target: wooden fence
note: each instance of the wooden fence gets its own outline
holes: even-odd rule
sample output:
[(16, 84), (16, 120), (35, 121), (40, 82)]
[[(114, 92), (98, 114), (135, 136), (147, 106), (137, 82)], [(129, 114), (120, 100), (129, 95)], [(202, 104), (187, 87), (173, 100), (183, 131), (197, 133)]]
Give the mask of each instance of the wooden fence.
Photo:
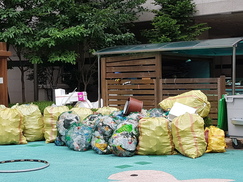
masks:
[(175, 96), (191, 90), (200, 90), (208, 96), (208, 100), (211, 104), (211, 109), (209, 117), (212, 118), (215, 124), (217, 123), (218, 111), (218, 101), (225, 92), (225, 79), (224, 75), (219, 78), (188, 78), (166, 79), (161, 78), (161, 54), (141, 54), (137, 55), (131, 55), (115, 57), (106, 57), (101, 59), (101, 94), (104, 106), (112, 106), (123, 109), (126, 102), (129, 97), (133, 97), (144, 102), (144, 109), (158, 108), (159, 102), (168, 97)]
[(157, 107), (158, 103), (160, 100), (159, 80), (161, 76), (161, 53), (153, 54), (146, 53), (142, 54), (139, 54), (114, 57), (108, 57), (102, 58), (101, 63), (101, 70), (102, 68), (101, 77), (101, 82), (102, 84), (101, 89), (102, 97), (105, 106), (117, 106), (120, 110), (124, 108), (125, 103), (129, 96), (133, 97), (144, 102), (144, 108), (152, 108)]
[(161, 87), (162, 93), (162, 99), (169, 97), (178, 95), (188, 91), (195, 90), (201, 90), (207, 97), (211, 105), (211, 109), (209, 115), (210, 118), (213, 119), (213, 124), (217, 124), (218, 114), (218, 106), (219, 100), (225, 92), (225, 76), (222, 76), (218, 78), (187, 78), (167, 79), (162, 79), (161, 81), (162, 89)]
[(195, 90), (201, 90), (207, 97), (211, 105), (211, 108), (209, 116), (213, 121), (213, 124), (217, 125), (218, 111), (218, 104), (219, 100), (224, 93), (225, 95), (225, 78), (226, 77), (222, 76), (218, 78), (189, 78), (167, 79), (160, 79), (160, 83), (156, 85), (156, 79), (126, 79), (106, 80), (105, 89), (105, 93), (104, 105), (117, 107), (122, 110), (126, 101), (129, 97), (133, 97), (144, 102), (144, 109), (159, 108), (158, 103), (164, 99), (169, 97), (178, 95), (188, 91)]
[(8, 86), (7, 77), (7, 59), (11, 54), (11, 52), (7, 51), (7, 46), (5, 42), (0, 42), (0, 105), (2, 104), (6, 106), (8, 106), (8, 99), (7, 84)]
[(103, 97), (104, 101), (104, 105), (118, 107), (119, 109), (123, 109), (126, 101), (129, 97), (132, 97), (137, 99), (143, 101), (143, 108), (147, 109), (151, 108), (155, 108), (158, 107), (158, 103), (162, 100), (157, 99), (159, 98), (158, 92), (159, 90), (158, 84), (156, 84), (156, 80), (154, 79), (124, 79), (122, 80), (106, 80), (106, 84), (105, 86), (106, 90), (105, 93), (108, 93)]

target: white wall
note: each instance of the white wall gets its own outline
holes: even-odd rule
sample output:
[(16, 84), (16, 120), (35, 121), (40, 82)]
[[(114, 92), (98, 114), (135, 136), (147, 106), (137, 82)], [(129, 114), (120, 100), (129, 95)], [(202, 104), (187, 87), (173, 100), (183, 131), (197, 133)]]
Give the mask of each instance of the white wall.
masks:
[(194, 0), (194, 1), (196, 5), (196, 9), (199, 11), (195, 14), (200, 16), (203, 15), (207, 15), (220, 14), (229, 13), (242, 12), (243, 10), (243, 0)]
[[(143, 12), (145, 13), (141, 13), (138, 21), (151, 21), (153, 19), (154, 15), (153, 13), (149, 12)], [(154, 4), (154, 0), (147, 0), (145, 4), (144, 3), (143, 7), (151, 10), (154, 9), (160, 9), (160, 6)]]
[[(193, 0), (196, 5), (196, 7), (197, 13), (194, 15), (199, 16), (209, 15), (220, 14), (225, 14), (230, 13), (243, 12), (243, 0)], [(145, 12), (147, 13), (143, 13), (141, 17), (140, 16), (139, 21), (149, 21), (153, 19), (154, 15), (151, 13)], [(145, 4), (143, 6), (150, 9), (158, 9), (161, 7), (159, 6), (155, 6), (154, 4), (154, 0), (147, 0)]]
[[(21, 83), (21, 73), (19, 69), (20, 68), (15, 67), (12, 69), (8, 69), (8, 91), (10, 99), (10, 103), (22, 103), (22, 99), (21, 88), (22, 90)], [(33, 101), (34, 99), (34, 89), (33, 81), (25, 80), (26, 97), (26, 101), (29, 102)], [(25, 77), (26, 79), (26, 76)]]

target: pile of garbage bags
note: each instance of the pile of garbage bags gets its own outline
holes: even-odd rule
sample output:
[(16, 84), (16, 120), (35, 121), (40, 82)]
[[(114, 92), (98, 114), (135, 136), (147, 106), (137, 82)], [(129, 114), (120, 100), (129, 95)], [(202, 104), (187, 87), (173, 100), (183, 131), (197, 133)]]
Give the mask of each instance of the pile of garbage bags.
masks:
[(73, 111), (68, 111), (64, 112), (58, 117), (57, 124), (57, 136), (54, 142), (57, 146), (61, 146), (65, 145), (71, 149), (78, 151), (84, 151), (89, 149), (93, 149), (97, 154), (110, 154), (112, 153), (118, 156), (134, 156), (138, 142), (139, 131), (138, 133), (138, 123), (141, 118), (145, 117), (146, 113), (131, 113), (125, 117), (122, 111), (116, 110), (112, 107), (103, 107), (104, 114), (96, 112), (88, 116), (81, 122), (79, 116)]
[[(74, 150), (79, 151), (84, 151), (92, 148), (98, 154), (113, 154), (117, 156), (129, 157), (136, 154), (141, 155), (171, 155), (179, 153), (190, 158), (196, 158), (201, 156), (206, 152), (225, 152), (226, 145), (224, 135), (224, 131), (216, 127), (212, 126), (205, 128), (203, 117), (207, 116), (210, 110), (210, 104), (207, 100), (207, 97), (200, 91), (191, 91), (174, 97), (170, 97), (160, 102), (160, 108), (155, 108), (148, 110), (142, 109), (141, 112), (133, 112), (128, 115), (124, 115), (123, 112), (113, 107), (104, 107), (89, 115), (78, 123), (79, 130), (74, 131), (73, 127), (77, 127), (77, 123), (78, 113), (68, 111), (61, 114), (58, 119), (57, 124), (57, 137), (55, 141), (55, 145), (65, 145)], [(185, 110), (181, 115), (181, 110), (186, 109), (182, 107), (178, 115), (174, 114), (173, 120), (169, 118), (170, 110), (175, 103), (181, 103), (194, 109), (196, 113), (190, 113)], [(60, 136), (66, 135), (61, 143)], [(65, 128), (65, 134), (62, 129)], [(62, 120), (65, 115), (66, 119)], [(71, 118), (69, 115), (73, 115)]]
[[(171, 155), (179, 153), (190, 158), (196, 158), (201, 156), (207, 152), (225, 152), (226, 145), (224, 136), (224, 131), (214, 126), (205, 127), (203, 118), (207, 116), (210, 110), (210, 104), (207, 100), (207, 97), (199, 90), (195, 90), (162, 100), (159, 104), (160, 108), (153, 108), (149, 110), (142, 109), (140, 112), (134, 112), (124, 115), (122, 111), (114, 107), (104, 107), (100, 108), (94, 112), (89, 108), (79, 107), (74, 107), (70, 109), (66, 106), (49, 106), (45, 108), (42, 118), (38, 107), (33, 104), (27, 105), (17, 105), (11, 108), (0, 107), (0, 144), (24, 144), (30, 141), (44, 140), (48, 143), (54, 143), (58, 146), (66, 146), (72, 150), (79, 151), (93, 150), (98, 154), (112, 154), (123, 157), (130, 157), (136, 154), (141, 155)], [(176, 103), (180, 103), (179, 108), (175, 108)]]
[(25, 144), (29, 141), (33, 141), (42, 140), (44, 139), (43, 126), (44, 128), (43, 117), (37, 105), (31, 104), (26, 104), (20, 105), (16, 104), (11, 108), (6, 108), (4, 105), (0, 106), (0, 145), (9, 144)]

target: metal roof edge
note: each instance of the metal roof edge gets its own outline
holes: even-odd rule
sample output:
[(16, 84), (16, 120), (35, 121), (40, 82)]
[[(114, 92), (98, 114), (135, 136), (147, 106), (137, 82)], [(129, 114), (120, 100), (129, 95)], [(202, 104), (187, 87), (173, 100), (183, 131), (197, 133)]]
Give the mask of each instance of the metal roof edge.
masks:
[(243, 37), (237, 37), (240, 39), (236, 41), (233, 45), (233, 46), (237, 44), (243, 40)]
[[(161, 52), (181, 50), (187, 50), (192, 49), (197, 50), (195, 49), (200, 49), (223, 48), (228, 48), (232, 47), (236, 45), (243, 40), (243, 37), (234, 37), (232, 38), (227, 38), (211, 39), (199, 40), (202, 42), (212, 41), (219, 40), (223, 40), (223, 39), (227, 40), (232, 39), (236, 39), (232, 44), (226, 45), (220, 45), (214, 46), (216, 45), (206, 46), (196, 46), (200, 43), (194, 44), (196, 45), (186, 47), (168, 48), (164, 48), (166, 44), (162, 46), (155, 49), (142, 49), (136, 50), (135, 48), (139, 46), (153, 45), (157, 45), (155, 44), (144, 44), (132, 45), (116, 46), (102, 49), (92, 54), (95, 55), (104, 55), (123, 54), (135, 53), (146, 52)], [(114, 50), (120, 47), (126, 47), (124, 46), (131, 47), (124, 51), (124, 50), (111, 51), (113, 48)], [(187, 42), (194, 42), (192, 41), (180, 41), (176, 42), (168, 42), (168, 44)], [(159, 42), (158, 45), (160, 44)], [(163, 44), (165, 43), (160, 43)], [(108, 51), (105, 51), (106, 50)]]

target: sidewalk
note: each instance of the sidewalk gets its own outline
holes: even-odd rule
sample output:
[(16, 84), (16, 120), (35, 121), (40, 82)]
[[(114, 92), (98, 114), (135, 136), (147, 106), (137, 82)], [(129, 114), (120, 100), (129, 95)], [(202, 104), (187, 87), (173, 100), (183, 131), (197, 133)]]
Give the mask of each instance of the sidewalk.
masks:
[[(230, 145), (231, 141), (227, 139), (228, 148), (225, 153), (207, 153), (200, 157), (193, 159), (179, 154), (175, 155), (151, 156), (136, 155), (131, 157), (118, 157), (112, 154), (106, 155), (100, 155), (91, 150), (80, 152), (74, 151), (65, 146), (56, 146), (52, 143), (47, 144), (43, 141), (35, 142), (30, 142), (24, 145), (0, 145), (0, 161), (15, 159), (37, 159), (49, 161), (50, 166), (43, 169), (30, 172), (14, 173), (0, 173), (0, 178), (1, 182), (11, 182), (15, 181), (28, 182), (84, 182), (143, 182), (227, 182), (231, 181), (242, 182), (243, 160), (243, 151), (241, 150), (232, 149)], [(0, 164), (0, 170), (16, 170), (16, 168), (26, 169), (38, 167), (43, 165), (42, 163), (30, 162), (20, 162), (18, 163)]]

